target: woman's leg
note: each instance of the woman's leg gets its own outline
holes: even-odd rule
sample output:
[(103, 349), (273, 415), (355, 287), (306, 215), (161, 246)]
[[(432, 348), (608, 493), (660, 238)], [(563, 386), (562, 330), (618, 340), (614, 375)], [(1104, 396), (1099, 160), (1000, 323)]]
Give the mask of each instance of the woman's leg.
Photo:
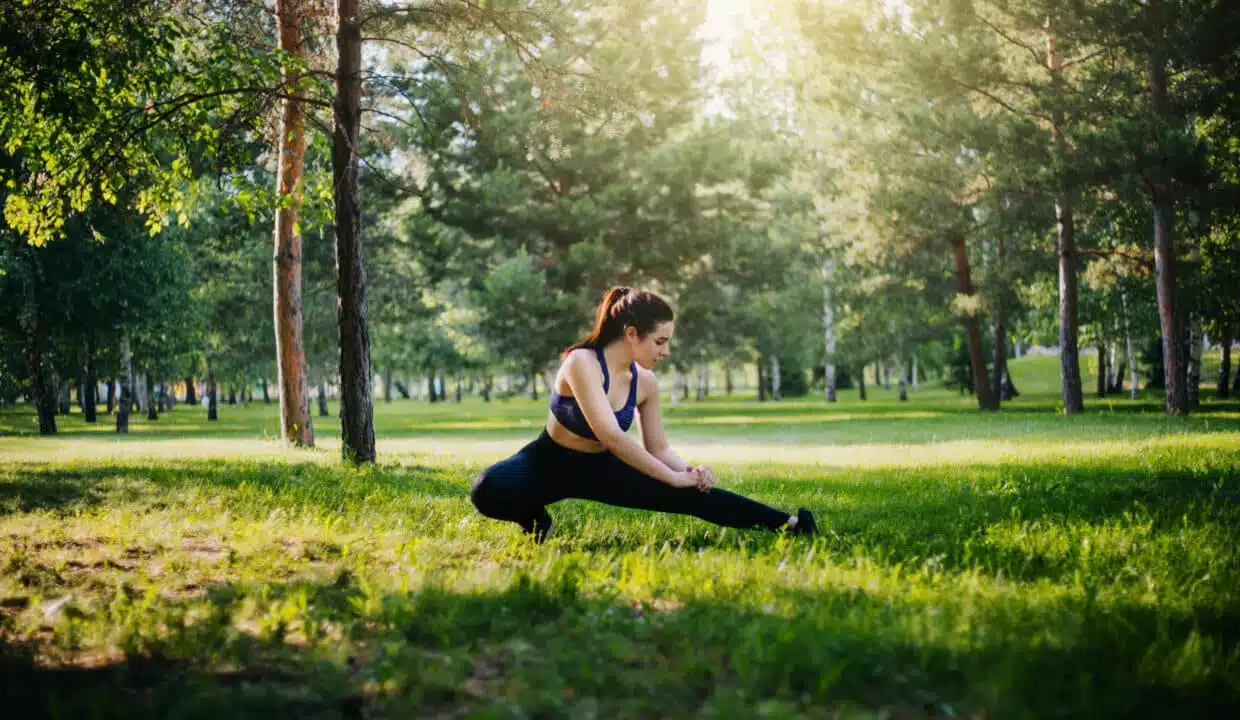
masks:
[(703, 492), (695, 488), (674, 488), (629, 466), (611, 454), (604, 454), (596, 460), (599, 472), (575, 479), (567, 497), (586, 499), (623, 507), (689, 515), (722, 526), (740, 528), (764, 527), (776, 530), (787, 525), (790, 517), (788, 513), (734, 493), (718, 488)]
[(545, 463), (539, 462), (540, 439), (530, 443), (515, 455), (491, 466), (476, 476), (470, 495), (472, 501), (481, 514), (491, 518), (516, 522), (527, 532), (544, 536), (550, 528), (550, 518), (546, 511), (542, 480), (541, 476), (545, 471)]

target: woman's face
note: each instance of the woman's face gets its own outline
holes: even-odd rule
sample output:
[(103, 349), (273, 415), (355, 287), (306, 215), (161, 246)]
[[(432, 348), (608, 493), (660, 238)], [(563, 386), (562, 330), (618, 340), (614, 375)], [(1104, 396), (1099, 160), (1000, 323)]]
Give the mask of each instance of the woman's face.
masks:
[(659, 324), (648, 334), (644, 338), (639, 336), (635, 328), (626, 328), (626, 339), (631, 346), (635, 362), (648, 369), (653, 369), (657, 363), (669, 356), (670, 352), (670, 343), (674, 330), (674, 321), (667, 321)]

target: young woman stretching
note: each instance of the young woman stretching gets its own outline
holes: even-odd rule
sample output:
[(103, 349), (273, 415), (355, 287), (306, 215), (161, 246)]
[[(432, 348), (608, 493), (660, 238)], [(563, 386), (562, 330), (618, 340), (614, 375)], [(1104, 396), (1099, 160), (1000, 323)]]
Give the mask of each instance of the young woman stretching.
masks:
[[(707, 466), (690, 467), (670, 448), (662, 424), (654, 366), (669, 355), (668, 344), (674, 331), (674, 313), (668, 304), (654, 293), (617, 286), (606, 293), (598, 308), (593, 329), (587, 337), (566, 351), (551, 394), (550, 415), (542, 433), (515, 455), (488, 468), (476, 477), (471, 493), (473, 504), (486, 517), (515, 522), (541, 543), (554, 524), (545, 506), (567, 498), (587, 499), (618, 506), (690, 515), (724, 527), (786, 529), (797, 535), (812, 535), (817, 531), (813, 515), (805, 508), (792, 515), (714, 486), (716, 476)], [(641, 444), (626, 434), (636, 414), (640, 417)]]

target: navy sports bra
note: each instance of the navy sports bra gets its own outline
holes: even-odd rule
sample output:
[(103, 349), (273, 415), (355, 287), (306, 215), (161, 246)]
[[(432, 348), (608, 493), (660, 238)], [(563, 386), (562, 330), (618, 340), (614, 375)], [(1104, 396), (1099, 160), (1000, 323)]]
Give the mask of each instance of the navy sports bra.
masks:
[[(550, 408), (553, 415), (559, 423), (575, 434), (588, 439), (598, 440), (574, 396), (564, 396), (554, 391), (551, 393)], [(636, 364), (631, 364), (632, 377), (626, 404), (619, 410), (614, 412), (618, 424), (622, 432), (627, 432), (633, 422), (636, 406), (636, 397), (638, 378)], [(595, 349), (604, 377), (603, 392), (608, 392), (610, 379), (602, 347)]]

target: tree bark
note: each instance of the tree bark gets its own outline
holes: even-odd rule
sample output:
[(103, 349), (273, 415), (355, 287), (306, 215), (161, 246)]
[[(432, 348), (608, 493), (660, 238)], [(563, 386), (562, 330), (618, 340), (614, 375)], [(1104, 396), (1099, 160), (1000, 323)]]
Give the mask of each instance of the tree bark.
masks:
[(58, 378), (55, 384), (56, 390), (56, 398), (57, 412), (62, 415), (68, 416), (71, 411), (71, 406), (70, 385), (68, 380), (63, 378)]
[[(963, 317), (968, 345), (970, 361), (979, 408), (983, 410), (994, 410), (998, 408), (997, 397), (990, 392), (985, 365), (980, 327), (976, 315), (969, 313)], [(971, 281), (963, 234), (957, 232), (953, 234), (951, 240), (953, 249), (955, 269), (960, 293), (969, 298), (973, 297), (974, 291)]]
[(1229, 399), (1230, 395), (1231, 357), (1231, 347), (1234, 341), (1234, 328), (1228, 327), (1224, 332), (1222, 339), (1221, 358), (1217, 389), (1217, 399)]
[(491, 402), (491, 395), (493, 387), (493, 378), (489, 373), (486, 377), (482, 387), (482, 395), (484, 402), (489, 403)]
[(373, 463), (376, 458), (374, 437), (368, 320), (358, 171), (361, 103), (361, 59), (362, 39), (359, 0), (337, 0), (337, 55), (336, 93), (333, 102), (335, 125), (333, 137), (332, 160), (335, 205), (336, 269), (340, 355), (340, 392), (343, 458), (349, 463)]
[(115, 431), (119, 434), (127, 434), (129, 429), (129, 416), (132, 405), (132, 388), (133, 378), (129, 339), (127, 333), (122, 335), (120, 343), (120, 384), (119, 401), (117, 407)]
[(913, 392), (917, 392), (919, 388), (918, 355), (914, 352), (912, 359), (912, 366), (910, 374), (911, 378), (911, 383)]
[(208, 420), (213, 421), (218, 420), (218, 387), (216, 382), (210, 355), (207, 355), (206, 360), (207, 378), (208, 410)]
[(1139, 396), (1139, 370), (1136, 360), (1133, 342), (1130, 329), (1127, 291), (1121, 288), (1121, 308), (1124, 334), (1125, 338), (1125, 351), (1126, 361), (1130, 374), (1130, 396), (1132, 400), (1137, 400)]
[(829, 403), (837, 401), (836, 372), (835, 359), (836, 347), (834, 313), (832, 302), (830, 285), (833, 274), (833, 264), (829, 259), (824, 261), (823, 272), (824, 277), (823, 294), (823, 301), (825, 354), (824, 367), (824, 388), (825, 400)]
[(708, 376), (708, 366), (705, 360), (700, 360), (697, 365), (697, 371), (695, 395), (695, 401), (703, 401), (707, 396), (708, 392), (707, 388)]
[(1106, 397), (1108, 389), (1107, 383), (1108, 371), (1108, 361), (1105, 344), (1100, 340), (1095, 343), (1098, 360), (1095, 391), (1098, 398)]
[[(1083, 393), (1079, 361), (1078, 316), (1078, 253), (1075, 234), (1074, 214), (1065, 181), (1061, 180), (1054, 199), (1056, 216), (1059, 281), (1059, 336), (1062, 395), (1065, 415), (1084, 412)], [(1062, 131), (1065, 119), (1061, 110), (1052, 112), (1051, 124), (1053, 149), (1059, 162), (1066, 165), (1069, 152), (1068, 145)], [(1062, 77), (1062, 57), (1056, 48), (1055, 35), (1047, 34), (1047, 66), (1057, 89)]]
[(863, 362), (858, 369), (858, 384), (859, 400), (864, 401), (868, 401), (865, 377), (865, 366)]
[(167, 393), (165, 383), (158, 383), (156, 399), (157, 411), (161, 413), (166, 412), (166, 405)]
[(898, 389), (898, 402), (908, 402), (908, 397), (906, 378), (906, 368), (904, 363), (903, 354), (897, 359)]
[[(299, 217), (302, 200), (305, 145), (305, 112), (300, 101), (286, 97), (283, 101), (278, 148), (277, 192), (279, 201), (274, 227), (273, 278), (273, 309), (281, 436), (286, 444), (302, 447), (314, 447), (314, 434), (309, 408), (309, 390), (304, 345), (302, 297), (302, 240)], [(306, 14), (303, 0), (276, 0), (276, 17), (279, 48), (299, 62), (306, 57), (301, 27)], [(294, 94), (301, 75), (298, 66), (286, 64), (281, 70), (282, 82)]]
[(85, 377), (82, 396), (84, 421), (93, 424), (97, 422), (97, 406), (98, 402), (97, 393), (98, 385), (97, 370), (95, 362), (95, 350), (93, 338), (88, 337), (85, 344), (86, 354), (84, 373)]
[(186, 403), (190, 405), (197, 405), (198, 401), (195, 390), (195, 380), (192, 376), (188, 376), (185, 378), (186, 388)]
[(327, 396), (327, 387), (325, 381), (320, 383), (318, 397), (319, 416), (328, 418), (329, 414)]
[(459, 375), (455, 379), (455, 387), (454, 391), (455, 395), (454, 399), (457, 404), (461, 403), (463, 398), (462, 393), (462, 381)]
[(733, 384), (733, 380), (730, 366), (725, 365), (724, 370), (725, 393), (729, 398), (733, 393), (734, 389)]
[(1186, 380), (1186, 399), (1190, 409), (1198, 409), (1200, 402), (1200, 391), (1203, 349), (1203, 331), (1200, 313), (1194, 312), (1190, 314), (1189, 346), (1187, 355)]
[(116, 379), (110, 379), (107, 381), (106, 404), (106, 414), (112, 414), (115, 408), (116, 398)]
[(778, 355), (773, 353), (771, 359), (771, 397), (773, 401), (778, 401), (782, 399), (781, 386), (781, 373)]
[(158, 420), (158, 414), (156, 409), (154, 393), (154, 383), (152, 375), (149, 371), (144, 374), (144, 385), (143, 389), (144, 395), (144, 403), (146, 407), (147, 419), (153, 421)]
[(767, 399), (767, 390), (766, 373), (764, 369), (765, 363), (760, 355), (757, 364), (757, 368), (758, 402), (765, 402)]
[[(1148, 185), (1153, 212), (1156, 286), (1162, 342), (1165, 382), (1165, 407), (1168, 414), (1187, 415), (1190, 409), (1184, 381), (1179, 320), (1176, 309), (1177, 299), (1174, 224), (1174, 204), (1170, 179), (1164, 171), (1156, 170)], [(1162, 45), (1163, 20), (1160, 0), (1148, 0), (1144, 10), (1151, 23), (1151, 42), (1147, 57), (1147, 74), (1150, 101), (1157, 116), (1167, 123), (1173, 122), (1167, 88), (1166, 63)]]
[(43, 349), (43, 340), (39, 318), (35, 317), (27, 324), (25, 336), (26, 357), (30, 381), (30, 399), (36, 407), (40, 435), (57, 435), (56, 414), (56, 403), (50, 380), (50, 371), (47, 365), (47, 359)]
[(383, 390), (383, 402), (390, 404), (392, 401), (392, 371), (390, 366), (385, 370), (383, 379), (384, 383)]
[(991, 391), (995, 396), (997, 406), (1004, 398), (1004, 376), (1006, 368), (1006, 337), (1004, 291), (1004, 246), (1002, 234), (996, 236), (995, 249), (995, 276), (997, 280), (993, 313), (994, 317), (992, 328), (992, 368)]

